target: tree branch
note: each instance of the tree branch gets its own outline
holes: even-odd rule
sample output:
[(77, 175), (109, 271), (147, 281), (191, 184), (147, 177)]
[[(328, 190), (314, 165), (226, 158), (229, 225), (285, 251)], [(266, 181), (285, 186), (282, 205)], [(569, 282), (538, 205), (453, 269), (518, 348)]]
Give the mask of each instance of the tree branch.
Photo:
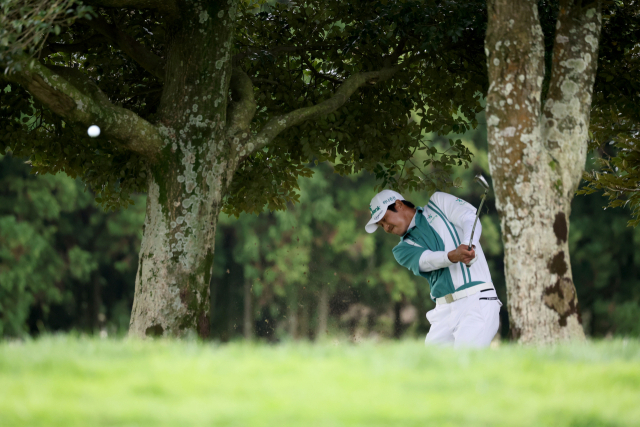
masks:
[(321, 73), (317, 71), (313, 65), (306, 57), (306, 55), (301, 55), (301, 57), (304, 63), (309, 67), (311, 72), (318, 78), (333, 82), (334, 83), (341, 84), (344, 82), (343, 81)]
[(401, 64), (376, 71), (358, 73), (345, 80), (332, 97), (318, 104), (311, 107), (300, 108), (291, 112), (271, 119), (254, 138), (255, 142), (253, 152), (262, 148), (272, 141), (281, 132), (304, 121), (308, 120), (321, 115), (326, 115), (340, 108), (349, 98), (354, 92), (367, 83), (374, 84), (390, 79), (396, 72), (417, 61), (426, 58), (426, 55), (422, 54), (408, 59)]
[(56, 114), (69, 122), (86, 128), (91, 125), (97, 125), (101, 128), (101, 132), (106, 138), (115, 140), (130, 150), (144, 155), (153, 159), (163, 146), (162, 137), (154, 126), (131, 111), (114, 105), (109, 101), (107, 97), (88, 77), (78, 70), (64, 67), (46, 67), (38, 62), (25, 60), (20, 71), (12, 70), (4, 76), (10, 81), (19, 84), (29, 91), (31, 95)]
[(238, 68), (233, 68), (230, 83), (231, 94), (233, 102), (229, 104), (227, 115), (229, 134), (232, 135), (240, 131), (244, 130), (249, 134), (249, 126), (256, 112), (257, 106), (254, 95), (254, 88), (251, 80), (245, 72)]
[(602, 187), (611, 191), (616, 192), (640, 192), (640, 188), (630, 188), (618, 186), (617, 185), (612, 187), (603, 185)]
[(78, 43), (66, 44), (53, 43), (46, 46), (42, 49), (42, 54), (45, 56), (54, 53), (62, 52), (67, 53), (83, 52), (92, 47), (108, 41), (104, 36), (96, 34)]
[(274, 80), (263, 78), (251, 78), (252, 83), (257, 84), (264, 83), (278, 86), (281, 84)]
[(393, 65), (399, 58), (404, 52), (404, 49), (408, 40), (408, 37), (404, 37), (399, 41), (398, 45), (394, 51), (389, 56), (385, 58), (385, 62), (384, 65), (385, 67), (389, 67)]
[(90, 0), (86, 3), (101, 7), (125, 8), (142, 9), (155, 9), (172, 14), (178, 13), (178, 8), (175, 0)]
[(164, 60), (150, 51), (127, 33), (108, 23), (103, 18), (94, 18), (91, 20), (81, 20), (84, 24), (89, 26), (108, 39), (111, 43), (116, 45), (124, 52), (133, 59), (146, 70), (161, 81), (163, 81), (165, 76), (164, 67)]
[(269, 54), (275, 56), (287, 53), (302, 52), (317, 50), (323, 50), (335, 47), (331, 45), (312, 45), (310, 46), (276, 46), (270, 49), (250, 48), (247, 51), (239, 53), (233, 56), (233, 63), (236, 64), (240, 60), (252, 55), (255, 55), (260, 53), (265, 54)]

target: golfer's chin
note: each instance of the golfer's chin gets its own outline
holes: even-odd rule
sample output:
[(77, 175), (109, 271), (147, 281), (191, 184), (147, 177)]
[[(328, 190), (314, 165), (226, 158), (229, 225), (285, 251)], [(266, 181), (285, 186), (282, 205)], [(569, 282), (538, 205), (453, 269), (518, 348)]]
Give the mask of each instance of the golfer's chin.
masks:
[(403, 229), (396, 226), (391, 231), (392, 234), (399, 236), (403, 236), (406, 232), (408, 227)]

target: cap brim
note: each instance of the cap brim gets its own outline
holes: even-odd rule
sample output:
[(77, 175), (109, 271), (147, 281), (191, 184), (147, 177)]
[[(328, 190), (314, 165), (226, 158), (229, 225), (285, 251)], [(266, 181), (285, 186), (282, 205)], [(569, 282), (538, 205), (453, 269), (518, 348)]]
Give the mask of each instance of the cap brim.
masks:
[(377, 221), (372, 218), (367, 224), (365, 227), (365, 230), (369, 233), (374, 233), (378, 228), (379, 227), (377, 223), (379, 220)]

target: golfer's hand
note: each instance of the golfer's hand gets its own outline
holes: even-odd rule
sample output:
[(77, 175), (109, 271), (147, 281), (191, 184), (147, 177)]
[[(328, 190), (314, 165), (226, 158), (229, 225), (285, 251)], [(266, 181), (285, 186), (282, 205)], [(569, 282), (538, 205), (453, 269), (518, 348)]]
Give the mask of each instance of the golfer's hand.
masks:
[(468, 250), (468, 245), (463, 244), (458, 247), (454, 250), (448, 253), (448, 257), (450, 261), (454, 263), (461, 262), (467, 264), (472, 261), (475, 257), (475, 251), (472, 247), (471, 251)]
[[(476, 255), (470, 262), (465, 264), (467, 267), (471, 267), (475, 262), (478, 258), (477, 257), (477, 253)], [(475, 252), (475, 245), (473, 245), (473, 248)]]

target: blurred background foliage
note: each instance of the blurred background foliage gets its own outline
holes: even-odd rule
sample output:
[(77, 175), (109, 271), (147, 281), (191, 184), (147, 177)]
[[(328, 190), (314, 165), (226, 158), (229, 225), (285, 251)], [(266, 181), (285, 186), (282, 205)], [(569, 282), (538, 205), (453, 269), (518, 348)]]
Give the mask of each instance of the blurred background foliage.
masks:
[(8, 154), (0, 157), (0, 334), (7, 336), (19, 336), (26, 333), (35, 334), (43, 331), (72, 330), (95, 332), (100, 330), (127, 331), (131, 308), (146, 196), (135, 196), (135, 205), (117, 212), (106, 213), (96, 205), (93, 194), (85, 190), (84, 184), (61, 173), (54, 175), (30, 175), (31, 167), (25, 161)]
[[(212, 338), (223, 341), (247, 337), (267, 340), (318, 339), (325, 337), (388, 338), (424, 335), (430, 328), (424, 313), (433, 307), (426, 283), (398, 266), (390, 253), (397, 239), (381, 232), (367, 234), (363, 227), (369, 217), (368, 205), (376, 184), (375, 176), (364, 173), (341, 177), (328, 163), (310, 164), (314, 176), (300, 180), (300, 202), (284, 211), (243, 214), (238, 218), (222, 215), (218, 228), (212, 286)], [(62, 175), (32, 175), (24, 160), (7, 155), (0, 159), (0, 333), (4, 336), (36, 335), (44, 331), (78, 331), (105, 335), (126, 334), (132, 301), (146, 196), (136, 195), (134, 205), (118, 212), (104, 213), (81, 182)], [(602, 209), (603, 197), (595, 194), (574, 198), (570, 237), (572, 266), (586, 332), (595, 338), (616, 335), (640, 336), (640, 287), (638, 282), (640, 263), (640, 229), (627, 227), (628, 209)], [(477, 130), (448, 137), (459, 138), (474, 155), (473, 167), (456, 170), (452, 180), (461, 185), (447, 190), (477, 206), (482, 192), (471, 183), (475, 173), (488, 174), (486, 130), (481, 124)], [(482, 243), (501, 300), (506, 301), (500, 228), (491, 194), (481, 219), (483, 227)], [(427, 204), (427, 193), (407, 193), (403, 196), (418, 205)], [(445, 151), (450, 139), (429, 134), (424, 136)], [(501, 313), (503, 337), (509, 332), (507, 311)], [(597, 167), (598, 154), (590, 154), (589, 167)]]

